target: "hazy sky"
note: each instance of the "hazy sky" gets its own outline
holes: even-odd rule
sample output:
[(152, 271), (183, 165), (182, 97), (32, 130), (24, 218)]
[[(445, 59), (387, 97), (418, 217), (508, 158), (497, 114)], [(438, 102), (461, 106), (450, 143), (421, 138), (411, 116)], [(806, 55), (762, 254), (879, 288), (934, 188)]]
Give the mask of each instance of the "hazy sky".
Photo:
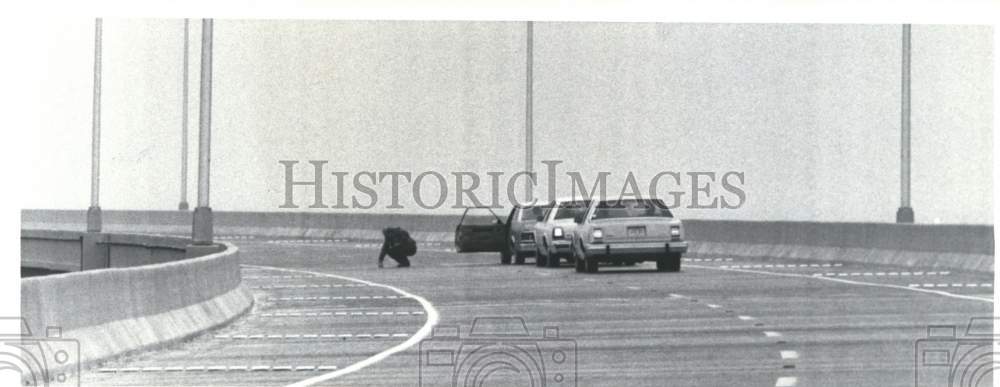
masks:
[[(560, 171), (579, 170), (588, 181), (599, 171), (611, 172), (608, 191), (617, 192), (626, 173), (633, 170), (642, 185), (658, 172), (743, 172), (746, 200), (740, 209), (676, 210), (680, 217), (844, 221), (893, 221), (899, 202), (900, 25), (536, 23), (534, 27), (534, 117), (536, 170), (542, 160), (562, 160)], [(457, 171), (514, 173), (524, 167), (525, 23), (471, 22), (216, 21), (214, 47), (212, 209), (277, 211), (284, 200), (284, 170), (277, 160), (329, 160), (328, 171), (364, 171)], [(913, 26), (913, 202), (918, 222), (992, 223), (992, 30), (986, 26)], [(174, 209), (179, 198), (182, 20), (104, 20), (102, 208)], [(27, 102), (41, 107), (28, 164), (32, 171), (25, 208), (87, 208), (89, 197), (89, 163), (94, 20), (42, 22), (33, 37), (50, 55), (38, 60), (37, 91)], [(189, 202), (196, 202), (197, 94), (200, 22), (192, 20)], [(405, 184), (399, 198), (406, 211), (418, 211)], [(294, 196), (299, 205), (311, 204), (312, 192), (303, 189)], [(378, 211), (388, 204), (388, 189), (380, 184)], [(327, 204), (335, 202), (336, 187), (328, 175)], [(308, 165), (299, 165), (299, 179), (311, 176)], [(561, 184), (559, 194), (569, 194), (569, 184)]]

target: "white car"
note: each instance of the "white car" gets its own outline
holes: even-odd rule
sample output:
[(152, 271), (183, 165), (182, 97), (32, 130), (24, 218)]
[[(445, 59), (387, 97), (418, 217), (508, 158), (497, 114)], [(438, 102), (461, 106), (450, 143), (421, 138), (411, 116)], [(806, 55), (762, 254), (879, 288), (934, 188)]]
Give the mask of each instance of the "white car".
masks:
[(559, 267), (562, 259), (564, 258), (572, 262), (572, 239), (576, 225), (574, 219), (580, 214), (586, 213), (590, 207), (591, 199), (562, 198), (556, 200), (550, 210), (537, 220), (534, 226), (536, 254), (536, 265), (548, 267)]
[(647, 261), (656, 261), (658, 271), (676, 272), (680, 270), (682, 254), (688, 251), (688, 243), (684, 239), (684, 232), (682, 222), (676, 218), (662, 201), (657, 199), (619, 199), (595, 201), (587, 211), (577, 216), (575, 220), (573, 252), (577, 271), (593, 273), (598, 271), (598, 264), (602, 262), (632, 264)]

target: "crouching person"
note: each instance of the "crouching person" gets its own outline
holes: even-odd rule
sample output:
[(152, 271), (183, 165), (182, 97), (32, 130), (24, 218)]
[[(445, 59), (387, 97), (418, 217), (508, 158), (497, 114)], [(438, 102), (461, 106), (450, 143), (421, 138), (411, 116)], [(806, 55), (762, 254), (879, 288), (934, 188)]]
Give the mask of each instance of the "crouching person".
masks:
[(384, 241), (378, 259), (378, 267), (382, 269), (385, 256), (387, 255), (398, 263), (398, 267), (410, 267), (409, 257), (415, 255), (417, 251), (416, 241), (412, 239), (407, 231), (397, 227), (390, 227), (382, 230), (384, 238)]

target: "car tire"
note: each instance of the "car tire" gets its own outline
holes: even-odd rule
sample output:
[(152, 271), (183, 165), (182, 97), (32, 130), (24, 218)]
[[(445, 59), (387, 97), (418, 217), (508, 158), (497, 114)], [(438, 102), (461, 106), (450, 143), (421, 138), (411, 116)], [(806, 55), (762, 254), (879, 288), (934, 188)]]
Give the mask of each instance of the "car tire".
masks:
[(546, 266), (550, 268), (559, 268), (561, 263), (561, 259), (559, 255), (557, 254), (552, 254), (547, 257), (546, 262)]
[(598, 262), (596, 258), (586, 258), (584, 261), (585, 271), (588, 273), (597, 273), (598, 271)]
[(681, 264), (681, 254), (677, 253), (669, 253), (665, 256), (657, 259), (657, 271), (666, 272), (679, 272)]

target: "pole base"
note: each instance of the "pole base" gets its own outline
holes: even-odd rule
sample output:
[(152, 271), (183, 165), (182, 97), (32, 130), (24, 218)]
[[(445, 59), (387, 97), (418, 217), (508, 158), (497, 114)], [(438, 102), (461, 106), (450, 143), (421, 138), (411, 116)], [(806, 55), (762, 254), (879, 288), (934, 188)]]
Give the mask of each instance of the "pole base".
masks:
[(213, 217), (211, 207), (196, 207), (193, 213), (192, 244), (197, 245), (209, 245), (213, 244)]
[(179, 203), (178, 210), (185, 211), (189, 210), (189, 204), (185, 201), (183, 201)]
[(901, 207), (897, 210), (896, 219), (896, 223), (914, 223), (914, 217), (915, 217), (913, 209), (910, 207)]
[(101, 208), (98, 206), (90, 206), (87, 211), (87, 232), (100, 232), (102, 229), (102, 217)]

